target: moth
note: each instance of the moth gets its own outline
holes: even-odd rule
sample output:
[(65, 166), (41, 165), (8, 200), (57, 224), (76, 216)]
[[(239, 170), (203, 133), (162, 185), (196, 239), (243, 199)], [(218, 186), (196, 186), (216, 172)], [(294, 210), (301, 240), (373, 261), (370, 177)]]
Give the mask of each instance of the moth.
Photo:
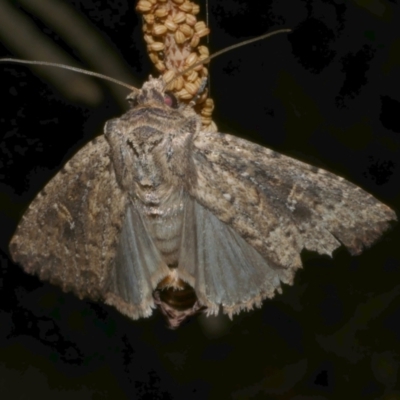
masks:
[(378, 239), (396, 217), (394, 211), (357, 186), (334, 174), (231, 135), (202, 129), (200, 118), (189, 104), (180, 104), (166, 89), (163, 79), (150, 78), (141, 89), (134, 90), (128, 97), (130, 108), (125, 114), (106, 123), (103, 135), (90, 142), (75, 155), (35, 198), (24, 215), (9, 246), (13, 259), (27, 271), (83, 298), (104, 301), (132, 319), (150, 316), (157, 305), (166, 316), (170, 327), (176, 328), (189, 316), (204, 310), (207, 314), (217, 314), (220, 310), (230, 316), (260, 306), (263, 300), (281, 291), (281, 283), (292, 284), (295, 273), (302, 265), (300, 254), (303, 248), (329, 255), (342, 244), (355, 256)]

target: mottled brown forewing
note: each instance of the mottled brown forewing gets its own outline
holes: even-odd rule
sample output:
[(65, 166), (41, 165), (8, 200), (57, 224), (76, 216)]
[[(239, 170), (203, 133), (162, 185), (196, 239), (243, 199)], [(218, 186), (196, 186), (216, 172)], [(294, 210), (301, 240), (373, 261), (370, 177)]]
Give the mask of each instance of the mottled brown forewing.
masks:
[(97, 299), (103, 297), (109, 271), (113, 263), (117, 241), (127, 203), (127, 197), (117, 184), (108, 145), (104, 137), (99, 137), (89, 143), (75, 155), (35, 198), (24, 215), (10, 244), (10, 249), (15, 261), (22, 265), (27, 272), (38, 274), (40, 278), (60, 286), (66, 291), (72, 291), (81, 298), (86, 297)]

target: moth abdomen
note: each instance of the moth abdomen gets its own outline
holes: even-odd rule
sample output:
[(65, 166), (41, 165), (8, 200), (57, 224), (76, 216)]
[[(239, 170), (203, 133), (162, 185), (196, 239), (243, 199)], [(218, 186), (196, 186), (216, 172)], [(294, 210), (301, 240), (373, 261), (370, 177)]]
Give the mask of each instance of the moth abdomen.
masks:
[(180, 279), (178, 283), (179, 287), (177, 288), (176, 286), (172, 287), (171, 286), (163, 287), (165, 285), (164, 281), (168, 278), (166, 278), (157, 286), (157, 290), (159, 290), (159, 299), (163, 302), (167, 304), (175, 309), (180, 311), (192, 308), (197, 300), (196, 294), (194, 290), (190, 285), (186, 283), (181, 280)]
[[(155, 302), (167, 320), (168, 324), (171, 329), (175, 329), (180, 326), (182, 322), (186, 320), (190, 317), (204, 311), (206, 307), (200, 305), (195, 291), (191, 285), (176, 277), (174, 273), (172, 273), (159, 282), (153, 294)], [(172, 272), (175, 268), (171, 268)]]

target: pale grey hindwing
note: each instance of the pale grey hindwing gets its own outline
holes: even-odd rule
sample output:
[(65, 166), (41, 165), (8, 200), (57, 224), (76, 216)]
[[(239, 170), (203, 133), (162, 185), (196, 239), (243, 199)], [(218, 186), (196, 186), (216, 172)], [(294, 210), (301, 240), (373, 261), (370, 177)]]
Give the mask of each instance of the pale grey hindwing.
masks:
[(115, 306), (123, 313), (134, 319), (151, 315), (152, 310), (155, 306), (152, 293), (156, 288), (159, 281), (169, 274), (169, 269), (162, 259), (160, 253), (157, 249), (150, 236), (140, 213), (133, 204), (127, 206), (127, 211), (120, 235), (119, 243), (117, 247), (115, 265), (110, 277), (110, 284), (106, 298), (107, 303)]
[(273, 265), (267, 261), (237, 233), (228, 225), (222, 222), (210, 211), (188, 195), (186, 201), (181, 246), (178, 267), (178, 276), (194, 287), (200, 303), (208, 307), (207, 314), (216, 314), (221, 304), (224, 312), (231, 316), (243, 309), (251, 309), (255, 305), (259, 306), (264, 297), (273, 297), (275, 291), (280, 289), (280, 276), (284, 269)]

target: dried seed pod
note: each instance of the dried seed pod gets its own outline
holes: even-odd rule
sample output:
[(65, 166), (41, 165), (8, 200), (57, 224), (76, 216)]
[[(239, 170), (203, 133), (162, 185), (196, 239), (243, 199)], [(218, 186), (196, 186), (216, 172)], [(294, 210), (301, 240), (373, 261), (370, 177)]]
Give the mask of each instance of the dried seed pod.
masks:
[(184, 86), (184, 78), (181, 76), (179, 76), (176, 80), (176, 86), (175, 86), (177, 91), (183, 90), (182, 89)]
[(205, 21), (199, 21), (195, 24), (194, 28), (196, 32), (198, 32), (206, 28), (206, 26), (204, 22)]
[(190, 12), (194, 15), (197, 15), (200, 11), (200, 6), (197, 4), (193, 3), (192, 11)]
[(179, 24), (183, 23), (186, 19), (186, 14), (183, 12), (179, 11), (172, 19), (174, 23)]
[(150, 35), (149, 34), (145, 34), (144, 37), (144, 39), (147, 44), (151, 44), (155, 42), (154, 38)]
[(165, 64), (161, 61), (155, 64), (156, 69), (160, 72), (164, 72), (166, 68)]
[(199, 45), (200, 41), (200, 37), (196, 34), (195, 33), (192, 37), (190, 44), (190, 45), (192, 48), (196, 48)]
[(190, 100), (194, 97), (184, 88), (182, 89), (176, 93), (176, 95), (179, 99), (184, 100)]
[(169, 12), (166, 7), (162, 6), (156, 9), (154, 13), (155, 17), (159, 18), (163, 18), (167, 16)]
[(152, 33), (156, 36), (160, 36), (164, 35), (167, 31), (167, 27), (165, 25), (159, 24), (157, 24), (153, 26)]
[(154, 24), (155, 19), (154, 14), (150, 13), (146, 13), (148, 14), (144, 14), (143, 17), (147, 24), (151, 25)]
[[(202, 70), (204, 68), (203, 65), (204, 64), (200, 64), (195, 67), (193, 67), (193, 70), (198, 72)], [(198, 63), (201, 59), (201, 58), (200, 56), (197, 61)]]
[(212, 109), (213, 111), (214, 107), (214, 103), (213, 99), (209, 98), (206, 100), (206, 104), (205, 106)]
[[(207, 68), (203, 65), (200, 66), (202, 67), (201, 70), (200, 74), (202, 77), (206, 77), (208, 76), (208, 72), (209, 72)], [(195, 68), (194, 70), (196, 70)]]
[(169, 31), (174, 32), (177, 30), (178, 26), (177, 24), (170, 19), (167, 19), (164, 23), (164, 24), (167, 28)]
[(164, 50), (165, 46), (164, 43), (160, 42), (155, 42), (151, 44), (150, 43), (148, 47), (153, 51), (158, 52)]
[(137, 5), (136, 8), (136, 10), (142, 13), (146, 13), (150, 11), (151, 10), (153, 6), (151, 2), (147, 0), (140, 0)]
[(194, 27), (197, 22), (197, 18), (194, 15), (190, 14), (186, 14), (186, 22), (189, 26)]
[(152, 64), (156, 64), (161, 61), (160, 60), (156, 52), (151, 51), (149, 52), (149, 56), (150, 60), (154, 63)]
[(169, 82), (166, 87), (166, 90), (170, 91), (175, 93), (176, 96), (176, 81), (174, 80), (170, 82)]
[(185, 35), (179, 30), (177, 30), (174, 35), (176, 43), (178, 44), (182, 44), (183, 43), (187, 40)]
[(200, 46), (199, 45), (197, 49), (201, 56), (204, 56), (205, 58), (209, 57), (209, 51), (208, 47), (207, 47), (203, 45)]
[(194, 82), (195, 86), (196, 85), (200, 88), (202, 86), (203, 80), (202, 78), (198, 77), (197, 78)]
[(193, 96), (192, 97), (197, 94), (199, 89), (199, 85), (197, 85), (191, 82), (186, 82), (184, 85), (184, 87), (188, 93), (189, 93)]
[(195, 82), (198, 78), (198, 73), (196, 71), (192, 70), (188, 72), (190, 73), (188, 74), (190, 75), (186, 76), (186, 80), (189, 82), (191, 82), (195, 83)]
[(187, 38), (191, 38), (192, 37), (194, 32), (192, 28), (188, 25), (184, 23), (180, 25), (179, 29)]
[(185, 67), (190, 67), (188, 66), (192, 65), (198, 61), (198, 55), (196, 53), (192, 52), (192, 54), (191, 52), (187, 58), (186, 57), (185, 64), (184, 62)]
[(202, 30), (197, 31), (197, 34), (200, 38), (206, 36), (210, 33), (210, 29), (209, 28), (205, 28)]
[[(167, 0), (140, 0), (138, 11), (144, 13), (145, 24), (143, 28), (150, 58), (157, 70), (164, 74), (171, 81), (173, 74), (170, 70), (181, 71), (186, 68), (209, 56), (208, 47), (200, 45), (200, 38), (208, 34), (209, 30), (203, 21), (197, 21), (196, 15), (199, 11), (199, 6), (187, 0), (170, 0), (167, 4)], [(177, 79), (173, 79), (168, 87), (181, 101), (188, 102), (196, 95), (203, 80), (209, 74), (206, 66), (200, 64)], [(207, 96), (203, 92), (200, 98), (196, 98), (196, 103), (200, 105), (200, 100), (204, 101)], [(200, 116), (201, 106), (196, 109)]]
[(186, 1), (180, 5), (179, 8), (181, 10), (186, 13), (190, 13), (192, 11), (193, 7), (192, 3), (188, 2), (190, 1)]
[(163, 78), (164, 82), (168, 83), (174, 78), (175, 74), (176, 73), (172, 70), (168, 70), (163, 74)]
[[(208, 57), (209, 56), (201, 55), (200, 53), (199, 58), (199, 60), (206, 60)], [(209, 63), (209, 59), (208, 61), (205, 61), (204, 64), (208, 64)]]
[(205, 107), (200, 111), (202, 112), (200, 112), (202, 116), (207, 117), (211, 117), (213, 110), (211, 109), (209, 109)]

